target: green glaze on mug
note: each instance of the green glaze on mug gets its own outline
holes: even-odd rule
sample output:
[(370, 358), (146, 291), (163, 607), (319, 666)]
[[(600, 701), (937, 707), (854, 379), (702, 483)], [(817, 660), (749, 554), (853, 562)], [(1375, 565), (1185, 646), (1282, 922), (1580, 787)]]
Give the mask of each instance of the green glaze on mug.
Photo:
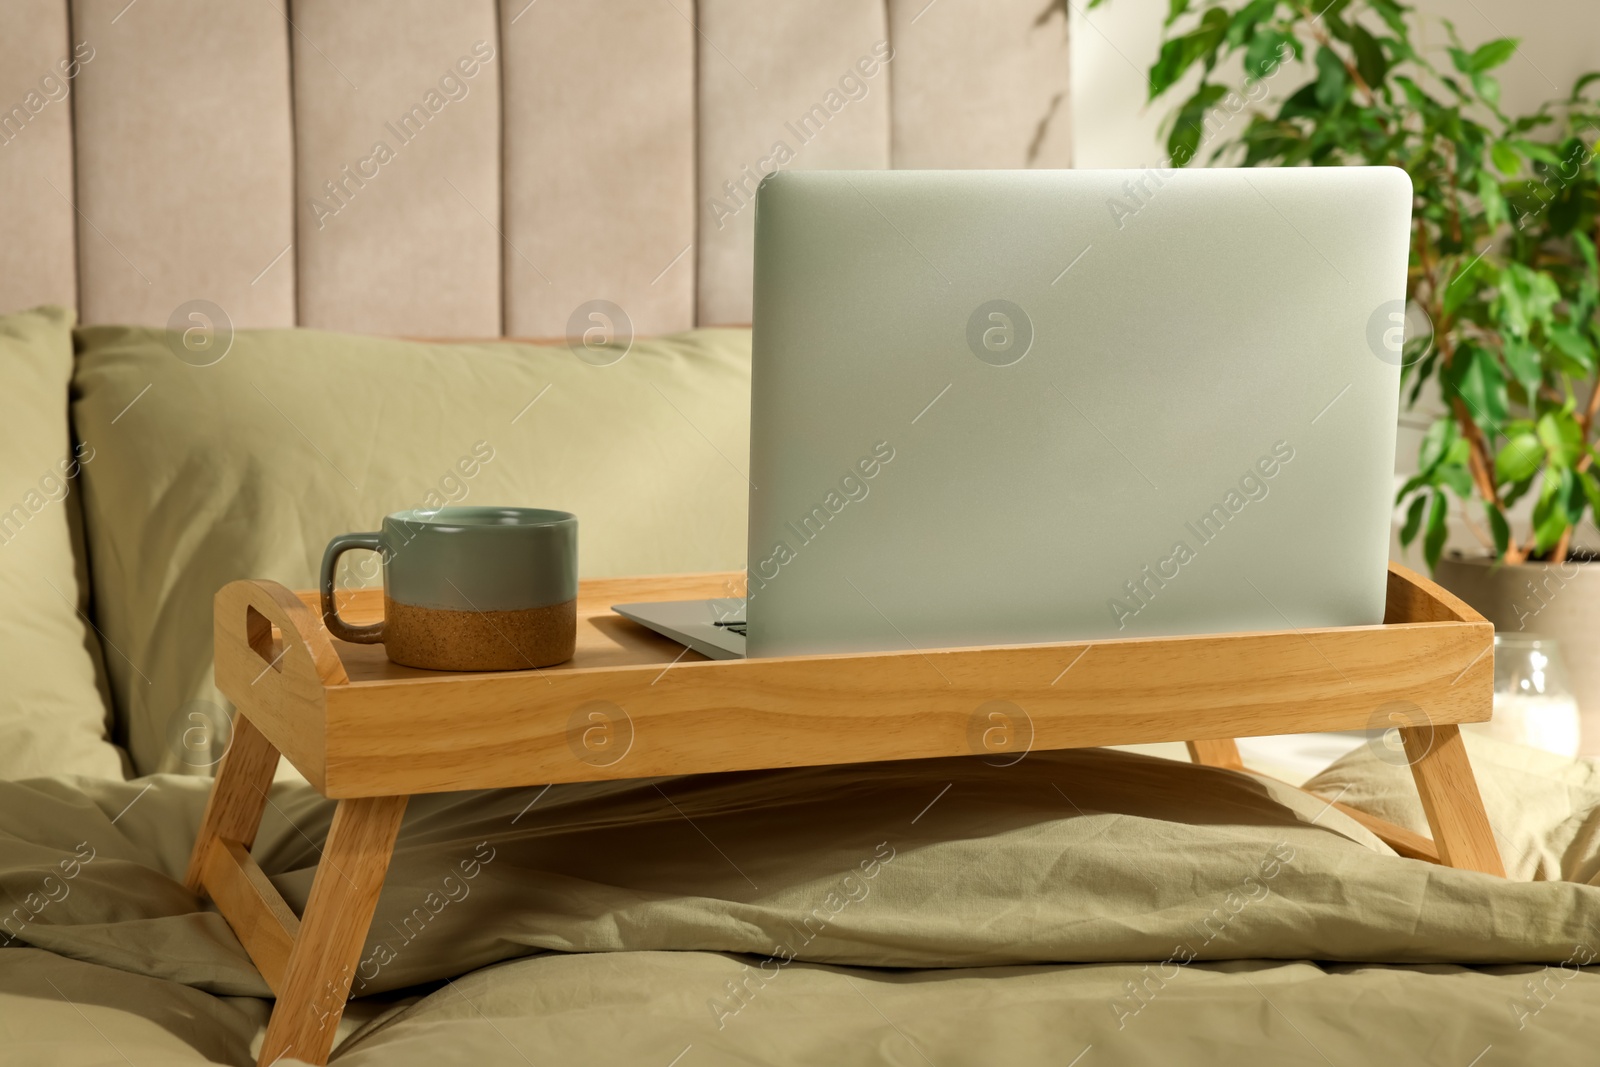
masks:
[[(454, 506), (431, 510), (401, 511), (385, 517), (380, 532), (341, 534), (329, 543), (321, 567), (321, 596), (325, 623), (333, 637), (359, 643), (384, 642), (390, 659), (403, 664), (434, 669), (473, 670), (527, 669), (563, 661), (573, 655), (577, 585), (577, 519), (570, 512), (514, 507)], [(385, 622), (353, 627), (336, 615), (332, 589), (339, 555), (355, 547), (381, 552), (385, 587)]]
[(566, 512), (530, 508), (453, 506), (434, 510), (413, 510), (394, 513), (383, 519), (381, 536), (386, 595), (397, 602), (425, 608), (488, 611), (515, 610), (547, 606), (577, 597), (577, 518)]

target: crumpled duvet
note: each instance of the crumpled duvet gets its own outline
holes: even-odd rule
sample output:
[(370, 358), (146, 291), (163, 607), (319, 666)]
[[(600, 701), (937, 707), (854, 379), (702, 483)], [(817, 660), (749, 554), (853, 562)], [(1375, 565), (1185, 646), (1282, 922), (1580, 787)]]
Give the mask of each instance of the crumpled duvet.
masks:
[[(1599, 1006), (1600, 889), (1594, 886), (1600, 794), (1592, 763), (1532, 768), (1522, 750), (1472, 740), (1471, 753), (1514, 878), (1503, 880), (1402, 859), (1326, 802), (1264, 779), (1108, 750), (1032, 754), (1011, 767), (962, 758), (414, 797), (356, 976), (348, 1040), (335, 1055), (352, 1063), (973, 1063), (1236, 1062), (1254, 1048), (1274, 1062), (1469, 1062), (1487, 1046), (1516, 1052), (1483, 1063), (1587, 1056), (1580, 1019)], [(0, 783), (0, 891), (12, 951), (0, 953), (0, 1057), (25, 1062), (247, 1063), (269, 1006), (267, 990), (225, 923), (179, 884), (208, 782), (162, 776), (128, 783), (82, 779)], [(254, 854), (293, 907), (303, 906), (334, 805), (302, 785), (275, 786)], [(1310, 786), (1403, 823), (1417, 815), (1408, 773), (1364, 748), (1323, 773)]]

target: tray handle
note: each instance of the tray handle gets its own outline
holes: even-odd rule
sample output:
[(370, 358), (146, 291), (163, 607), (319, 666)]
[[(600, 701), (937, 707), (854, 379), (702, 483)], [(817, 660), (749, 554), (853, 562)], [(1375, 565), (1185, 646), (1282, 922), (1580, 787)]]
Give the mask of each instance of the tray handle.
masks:
[[(286, 683), (305, 689), (348, 684), (348, 676), (319, 616), (286, 587), (274, 581), (253, 579), (233, 581), (219, 589), (214, 601), (216, 650), (219, 658), (225, 654), (236, 657), (234, 664), (218, 664), (218, 678), (233, 677), (241, 665), (250, 676), (247, 685), (277, 688)], [(279, 640), (274, 642), (273, 629), (278, 630)]]
[(1385, 624), (1398, 624), (1424, 622), (1446, 622), (1483, 623), (1487, 620), (1469, 605), (1430, 579), (1392, 560), (1388, 566)]

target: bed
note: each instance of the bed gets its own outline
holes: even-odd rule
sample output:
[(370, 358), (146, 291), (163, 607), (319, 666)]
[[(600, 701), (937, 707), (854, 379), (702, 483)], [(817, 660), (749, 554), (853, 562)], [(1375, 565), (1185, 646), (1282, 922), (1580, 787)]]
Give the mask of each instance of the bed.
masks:
[[(1110, 750), (1034, 755), (1009, 768), (960, 759), (436, 796), (413, 801), (362, 963), (335, 1063), (870, 1063), (1239, 1062), (1442, 1062), (1581, 1062), (1600, 986), (1594, 963), (1600, 865), (1594, 767), (1485, 741), (1472, 754), (1513, 872), (1507, 881), (1398, 858), (1347, 816), (1297, 791), (1253, 776)], [(205, 779), (157, 775), (136, 781), (40, 779), (0, 786), (2, 880), (13, 900), (47, 899), (0, 960), (8, 1046), (21, 1062), (249, 1063), (269, 1008), (266, 988), (225, 923), (181, 888), (182, 870), (206, 794)], [(293, 907), (303, 906), (332, 807), (301, 784), (275, 786), (255, 854)], [(1405, 807), (1406, 775), (1364, 748), (1312, 783), (1374, 808)], [(1386, 812), (1424, 828), (1419, 810)]]
[[(231, 929), (181, 882), (214, 768), (229, 748), (231, 709), (211, 684), (211, 595), (228, 580), (256, 576), (307, 589), (326, 540), (402, 506), (526, 500), (579, 513), (588, 576), (729, 570), (742, 567), (748, 347), (749, 289), (750, 221), (739, 183), (818, 104), (827, 128), (797, 148), (795, 166), (1065, 166), (1063, 29), (1032, 3), (780, 3), (543, 3), (211, 5), (165, 0), (25, 0), (0, 14), (0, 100), (23, 108), (0, 145), (0, 190), (13, 205), (0, 255), (0, 633), (0, 1059), (21, 1063), (253, 1064), (272, 1000)], [(1265, 776), (1192, 765), (1166, 751), (1035, 753), (1008, 767), (962, 758), (447, 795), (413, 800), (334, 1051), (335, 1063), (1001, 1063), (1492, 1062), (1582, 1061), (1600, 993), (1600, 784), (1594, 766), (1471, 737), (1471, 756), (1507, 870), (1504, 880), (1401, 858), (1342, 810)], [(1419, 833), (1428, 832), (1404, 758), (1377, 736), (1319, 740), (1309, 789)], [(333, 807), (285, 768), (272, 789), (255, 857), (291, 907), (303, 906)], [(612, 363), (499, 337), (565, 335), (571, 316), (602, 299), (618, 310)], [(1255, 767), (1306, 756), (1245, 746)], [(394, 336), (486, 338), (458, 343), (390, 341)], [(371, 583), (356, 563), (340, 582)]]

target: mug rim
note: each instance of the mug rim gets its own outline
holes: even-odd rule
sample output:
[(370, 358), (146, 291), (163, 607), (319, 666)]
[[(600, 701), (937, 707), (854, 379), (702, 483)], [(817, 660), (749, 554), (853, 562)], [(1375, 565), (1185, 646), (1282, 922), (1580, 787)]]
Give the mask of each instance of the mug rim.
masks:
[[(577, 519), (573, 513), (554, 509), (512, 506), (476, 505), (446, 505), (436, 509), (416, 508), (394, 512), (384, 517), (385, 525), (392, 523), (412, 528), (423, 527), (438, 531), (469, 530), (528, 530), (554, 527), (576, 523)], [(511, 522), (494, 521), (490, 522), (470, 521), (470, 517), (513, 517)]]

